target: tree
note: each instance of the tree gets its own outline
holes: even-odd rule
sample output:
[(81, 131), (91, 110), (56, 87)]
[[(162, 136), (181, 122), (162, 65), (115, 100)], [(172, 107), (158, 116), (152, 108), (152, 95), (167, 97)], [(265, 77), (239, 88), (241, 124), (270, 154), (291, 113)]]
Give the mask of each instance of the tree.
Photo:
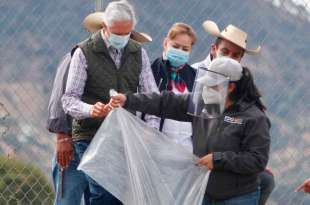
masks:
[(21, 159), (4, 156), (0, 156), (0, 204), (7, 205), (30, 205), (28, 204), (37, 205), (47, 205), (52, 203), (54, 196), (53, 189), (51, 185), (48, 181), (46, 177), (39, 168), (33, 165), (23, 161)]

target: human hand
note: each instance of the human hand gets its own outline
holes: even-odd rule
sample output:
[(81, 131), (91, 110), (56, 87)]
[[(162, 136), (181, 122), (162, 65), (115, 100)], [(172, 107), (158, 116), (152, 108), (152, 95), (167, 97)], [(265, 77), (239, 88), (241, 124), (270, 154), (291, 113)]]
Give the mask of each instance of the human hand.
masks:
[(107, 105), (100, 102), (95, 103), (97, 104), (92, 105), (90, 112), (91, 117), (94, 118), (102, 118), (104, 117), (111, 111), (113, 107)]
[(307, 179), (300, 185), (295, 189), (295, 192), (301, 191), (303, 188), (304, 192), (309, 193), (310, 193), (310, 178)]
[(114, 107), (124, 106), (124, 103), (125, 105), (127, 99), (125, 95), (120, 93), (117, 94), (113, 96), (111, 96), (111, 100), (110, 100), (109, 104)]
[(266, 167), (265, 170), (266, 172), (273, 176), (274, 176), (272, 169), (270, 167)]
[(210, 170), (212, 170), (214, 166), (213, 163), (213, 154), (211, 153), (212, 154), (207, 154), (207, 155), (199, 159), (196, 163), (196, 165), (201, 166), (208, 166), (206, 167)]
[(74, 157), (73, 155), (72, 140), (71, 136), (65, 134), (59, 133), (57, 133), (56, 136), (56, 158), (58, 165), (62, 168), (66, 168), (68, 167), (70, 162)]

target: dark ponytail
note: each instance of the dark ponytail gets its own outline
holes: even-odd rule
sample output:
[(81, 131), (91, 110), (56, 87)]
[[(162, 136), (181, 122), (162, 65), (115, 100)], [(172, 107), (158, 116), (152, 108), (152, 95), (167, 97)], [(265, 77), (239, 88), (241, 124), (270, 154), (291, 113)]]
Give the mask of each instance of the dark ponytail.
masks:
[(255, 102), (256, 105), (260, 110), (265, 111), (266, 109), (265, 105), (262, 102), (260, 98), (261, 94), (255, 84), (254, 81), (253, 77), (250, 71), (247, 67), (243, 67), (242, 76), (240, 80), (236, 82), (234, 82), (236, 85), (236, 89), (230, 95), (231, 100), (235, 103), (236, 103), (241, 100), (241, 101), (250, 102)]

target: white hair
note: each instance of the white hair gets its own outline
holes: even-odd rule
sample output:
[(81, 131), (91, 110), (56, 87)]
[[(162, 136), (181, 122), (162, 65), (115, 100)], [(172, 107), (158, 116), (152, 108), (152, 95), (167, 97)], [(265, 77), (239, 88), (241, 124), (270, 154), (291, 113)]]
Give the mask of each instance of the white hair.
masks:
[(113, 1), (108, 4), (105, 10), (105, 23), (109, 26), (110, 26), (116, 21), (132, 21), (133, 23), (133, 27), (135, 26), (137, 21), (135, 16), (135, 12), (133, 6), (126, 0), (121, 0), (119, 1)]

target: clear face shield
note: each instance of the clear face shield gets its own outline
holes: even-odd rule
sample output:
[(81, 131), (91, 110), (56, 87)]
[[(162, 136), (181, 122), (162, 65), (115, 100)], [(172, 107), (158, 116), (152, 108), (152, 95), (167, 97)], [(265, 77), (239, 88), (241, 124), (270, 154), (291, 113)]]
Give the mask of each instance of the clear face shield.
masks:
[(217, 73), (213, 71), (210, 71), (204, 68), (199, 68), (197, 71), (196, 77), (192, 93), (191, 92), (190, 100), (188, 108), (188, 114), (198, 117), (208, 119), (214, 119), (220, 117), (224, 111), (227, 93), (228, 84), (229, 82), (229, 78), (221, 74)]

